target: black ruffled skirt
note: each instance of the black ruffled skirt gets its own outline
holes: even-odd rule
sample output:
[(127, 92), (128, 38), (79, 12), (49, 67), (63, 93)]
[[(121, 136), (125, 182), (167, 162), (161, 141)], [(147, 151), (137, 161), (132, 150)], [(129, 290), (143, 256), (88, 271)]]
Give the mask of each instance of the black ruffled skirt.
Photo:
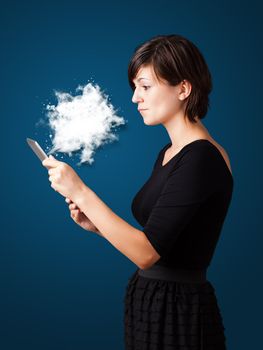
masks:
[(138, 274), (139, 268), (131, 277), (127, 286), (124, 300), (125, 312), (124, 316), (125, 340), (125, 350), (225, 350), (226, 348), (223, 322), (218, 305), (214, 288), (210, 282), (206, 280), (201, 283), (170, 281), (144, 277)]

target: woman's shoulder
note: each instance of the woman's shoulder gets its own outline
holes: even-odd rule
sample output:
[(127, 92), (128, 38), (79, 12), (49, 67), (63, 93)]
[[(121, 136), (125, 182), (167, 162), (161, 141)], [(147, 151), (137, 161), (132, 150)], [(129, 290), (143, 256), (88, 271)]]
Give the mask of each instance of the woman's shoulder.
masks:
[(222, 146), (223, 145), (221, 145), (213, 139), (211, 138), (212, 139), (208, 139), (208, 140), (217, 150), (221, 155), (225, 162), (231, 174), (232, 174), (231, 163), (230, 164), (230, 159), (227, 152)]
[(202, 139), (196, 140), (188, 144), (185, 148), (187, 154), (191, 157), (191, 156), (201, 158), (205, 160), (203, 157), (207, 157), (207, 159), (211, 159), (211, 156), (214, 155), (215, 159), (219, 159), (221, 161), (223, 160), (225, 165), (228, 169), (232, 176), (232, 172), (230, 160), (227, 151), (217, 142), (213, 139), (212, 138), (208, 138), (206, 139)]

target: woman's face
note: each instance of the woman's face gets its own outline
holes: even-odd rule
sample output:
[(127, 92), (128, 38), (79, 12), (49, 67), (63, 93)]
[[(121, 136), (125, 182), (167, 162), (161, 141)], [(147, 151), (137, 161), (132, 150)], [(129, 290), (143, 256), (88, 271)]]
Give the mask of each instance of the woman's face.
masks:
[(138, 104), (138, 109), (142, 116), (145, 124), (150, 125), (164, 124), (176, 115), (182, 108), (182, 100), (180, 100), (180, 84), (173, 86), (169, 85), (168, 82), (162, 81), (158, 81), (152, 66), (142, 66), (139, 70), (134, 80), (133, 81), (135, 85), (135, 90), (132, 99), (133, 102)]

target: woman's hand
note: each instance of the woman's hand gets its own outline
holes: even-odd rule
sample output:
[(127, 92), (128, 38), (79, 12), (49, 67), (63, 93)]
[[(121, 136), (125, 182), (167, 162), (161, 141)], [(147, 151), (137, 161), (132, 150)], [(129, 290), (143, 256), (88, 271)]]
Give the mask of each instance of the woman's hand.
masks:
[(70, 214), (72, 219), (85, 230), (91, 231), (98, 234), (102, 236), (102, 235), (98, 229), (96, 227), (82, 211), (78, 208), (76, 204), (72, 202), (69, 198), (66, 198), (65, 200), (69, 205)]
[(51, 186), (54, 190), (58, 192), (63, 196), (69, 198), (74, 201), (80, 196), (85, 187), (87, 188), (83, 182), (74, 170), (67, 164), (63, 162), (56, 160), (51, 154), (49, 157), (43, 160), (42, 165), (48, 168), (49, 180), (51, 182)]

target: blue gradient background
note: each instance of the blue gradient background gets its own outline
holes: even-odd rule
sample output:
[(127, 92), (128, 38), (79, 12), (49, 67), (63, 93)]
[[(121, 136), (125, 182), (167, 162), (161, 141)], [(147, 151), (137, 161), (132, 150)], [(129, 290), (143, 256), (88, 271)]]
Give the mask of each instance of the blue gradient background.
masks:
[(94, 166), (77, 167), (77, 158), (66, 159), (77, 171), (82, 178), (114, 212), (134, 226), (140, 228), (132, 215), (130, 207), (133, 197), (149, 176), (158, 152), (170, 140), (163, 126), (147, 127), (131, 101), (132, 93), (127, 82), (127, 66), (135, 46), (155, 35), (177, 33), (191, 39), (203, 52), (212, 73), (214, 87), (211, 97), (211, 107), (204, 123), (215, 139), (225, 147), (231, 160), (235, 183), (233, 198), (208, 275), (216, 290), (225, 325), (228, 349), (235, 350), (259, 349), (262, 345), (262, 281), (262, 221), (261, 213), (262, 191), (262, 81), (262, 9), (259, 1), (132, 1), (90, 2), (76, 0), (72, 2), (60, 1), (50, 2), (9, 1), (2, 4), (0, 16), (1, 36), (1, 206), (0, 263), (0, 350), (27, 349), (60, 349), (67, 350), (98, 349), (124, 349), (123, 302), (126, 284), (137, 267), (104, 239), (81, 229), (70, 219), (66, 203), (50, 186), (46, 172), (25, 142), (26, 137), (35, 138), (44, 146), (49, 130), (34, 126), (44, 114), (44, 106), (49, 102), (55, 103), (54, 89), (74, 92), (76, 87), (92, 78), (109, 94), (114, 105), (128, 122), (126, 127), (118, 131), (119, 141), (104, 147), (96, 153)]

